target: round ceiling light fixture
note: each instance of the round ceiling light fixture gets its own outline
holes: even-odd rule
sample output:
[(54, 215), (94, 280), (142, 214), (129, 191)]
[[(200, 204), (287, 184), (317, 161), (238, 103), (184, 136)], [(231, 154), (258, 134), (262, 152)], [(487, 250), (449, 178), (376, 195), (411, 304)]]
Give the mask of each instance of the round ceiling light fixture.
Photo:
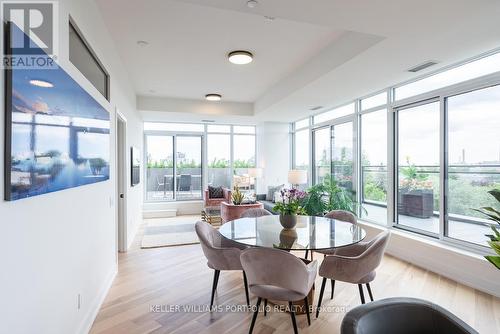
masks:
[(222, 97), (220, 94), (210, 93), (212, 94), (207, 94), (205, 95), (205, 99), (209, 101), (220, 101)]
[(259, 3), (255, 0), (251, 0), (247, 1), (247, 7), (251, 8), (255, 8), (258, 4)]
[(235, 50), (237, 51), (233, 51), (228, 54), (228, 59), (231, 63), (241, 65), (247, 64), (253, 61), (253, 55), (251, 52), (242, 50)]
[(35, 79), (31, 79), (33, 80), (29, 80), (29, 83), (34, 86), (46, 88), (52, 88), (55, 86), (51, 82), (43, 80)]
[(141, 47), (145, 47), (149, 45), (149, 42), (143, 40), (139, 40), (138, 42), (137, 40), (137, 45)]

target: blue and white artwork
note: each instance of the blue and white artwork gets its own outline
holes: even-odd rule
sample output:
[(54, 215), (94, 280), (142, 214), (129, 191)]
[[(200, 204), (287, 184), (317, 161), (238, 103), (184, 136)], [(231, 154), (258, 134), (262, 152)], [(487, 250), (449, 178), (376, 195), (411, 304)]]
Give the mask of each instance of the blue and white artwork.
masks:
[(5, 194), (6, 200), (15, 200), (93, 183), (109, 180), (110, 134), (110, 117), (108, 112), (74, 80), (61, 68), (53, 69), (36, 68), (32, 69), (17, 69), (13, 67), (6, 75), (7, 84), (6, 151), (6, 175)]

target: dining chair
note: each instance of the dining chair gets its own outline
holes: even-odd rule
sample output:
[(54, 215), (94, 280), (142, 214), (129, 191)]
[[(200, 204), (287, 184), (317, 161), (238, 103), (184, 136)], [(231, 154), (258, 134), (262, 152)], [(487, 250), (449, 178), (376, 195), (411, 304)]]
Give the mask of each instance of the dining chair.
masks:
[[(384, 254), (390, 235), (390, 231), (384, 231), (368, 242), (362, 242), (343, 248), (339, 248), (335, 254), (326, 256), (323, 260), (319, 270), (319, 275), (323, 278), (315, 317), (319, 316), (320, 309), (326, 282), (328, 278), (333, 281), (341, 281), (358, 285), (359, 292), (362, 304), (366, 304), (363, 291), (363, 284), (365, 284), (369, 294), (371, 301), (373, 301), (373, 297), (370, 284), (374, 279), (376, 275), (376, 269), (380, 264)], [(332, 288), (332, 297), (333, 295), (334, 282)]]
[(210, 304), (210, 309), (212, 309), (215, 292), (217, 288), (220, 272), (220, 271), (231, 270), (242, 270), (245, 290), (246, 299), (247, 305), (250, 305), (248, 289), (247, 278), (240, 261), (240, 257), (241, 253), (246, 247), (226, 238), (219, 233), (220, 232), (206, 222), (198, 221), (195, 225), (195, 230), (199, 239), (204, 254), (207, 259), (207, 263), (208, 267), (214, 270), (214, 274)]
[(317, 268), (317, 262), (313, 261), (306, 265), (303, 261), (292, 254), (286, 251), (270, 248), (250, 248), (241, 252), (241, 264), (248, 278), (249, 290), (258, 297), (249, 332), (252, 333), (259, 310), (262, 299), (266, 300), (275, 300), (288, 302), (294, 333), (298, 333), (294, 310), (292, 302), (303, 300), (305, 305), (308, 324), (310, 325), (309, 305), (307, 296), (311, 290), (315, 280)]
[[(348, 211), (340, 210), (333, 210), (329, 212), (323, 217), (327, 218), (346, 222), (354, 224), (354, 225), (357, 224), (357, 220), (356, 216), (352, 213)], [(316, 250), (315, 252), (323, 254), (324, 256), (334, 254), (336, 250), (334, 249), (328, 249), (324, 250)], [(305, 258), (307, 259), (309, 250), (306, 250)], [(313, 260), (313, 253), (311, 250), (311, 260)], [(332, 286), (333, 288), (333, 284), (332, 282)]]
[(452, 313), (441, 307), (428, 301), (414, 298), (405, 298), (397, 297), (395, 298), (389, 298), (359, 306), (349, 311), (342, 320), (341, 329), (341, 334), (362, 334), (366, 333), (375, 334), (383, 334), (387, 333), (398, 334), (414, 334), (421, 333), (438, 334), (442, 333), (451, 334), (477, 334), (479, 333)]
[(250, 208), (242, 213), (240, 217), (241, 218), (256, 218), (258, 217), (272, 215), (269, 211), (261, 208)]

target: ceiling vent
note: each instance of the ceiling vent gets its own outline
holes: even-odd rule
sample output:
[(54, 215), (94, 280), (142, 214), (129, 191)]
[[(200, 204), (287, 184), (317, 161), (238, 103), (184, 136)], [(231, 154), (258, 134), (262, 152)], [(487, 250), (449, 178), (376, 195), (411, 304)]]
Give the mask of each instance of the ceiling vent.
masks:
[(316, 106), (311, 108), (308, 110), (315, 111), (316, 111), (324, 107), (322, 106)]
[(408, 69), (408, 72), (412, 72), (415, 73), (425, 69), (432, 66), (436, 65), (438, 63), (435, 61), (428, 61), (424, 63), (416, 66), (412, 68)]
[(201, 122), (206, 123), (213, 123), (216, 121), (214, 120), (210, 120), (205, 119), (201, 120)]

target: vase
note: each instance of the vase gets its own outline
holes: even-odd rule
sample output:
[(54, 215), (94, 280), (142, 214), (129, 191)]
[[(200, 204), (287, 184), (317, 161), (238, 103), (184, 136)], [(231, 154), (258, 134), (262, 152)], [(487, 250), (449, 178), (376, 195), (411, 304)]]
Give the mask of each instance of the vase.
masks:
[(280, 248), (289, 250), (290, 248), (291, 250), (298, 237), (297, 232), (295, 229), (290, 229), (284, 228), (280, 233), (279, 240), (280, 238)]
[(281, 215), (280, 213), (279, 219), (281, 224), (284, 229), (294, 229), (297, 223), (297, 216), (295, 215)]

